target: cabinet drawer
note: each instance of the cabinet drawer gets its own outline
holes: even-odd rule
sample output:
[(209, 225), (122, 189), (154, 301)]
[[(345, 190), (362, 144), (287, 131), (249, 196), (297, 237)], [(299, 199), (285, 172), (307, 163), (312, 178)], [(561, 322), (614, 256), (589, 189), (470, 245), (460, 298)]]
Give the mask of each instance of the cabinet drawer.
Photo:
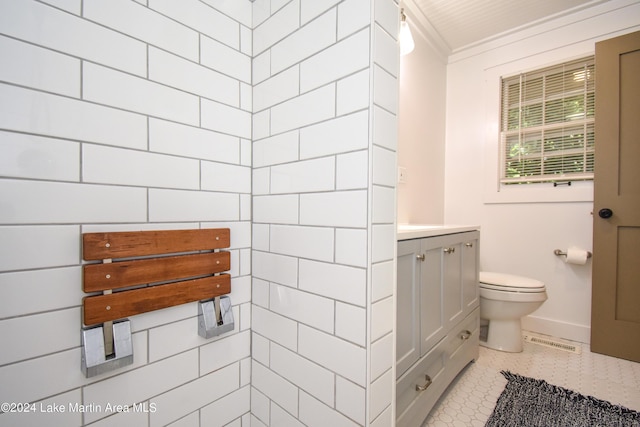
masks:
[[(468, 363), (478, 357), (479, 345), (479, 308), (476, 308), (473, 312), (452, 328), (450, 332), (409, 370), (398, 379), (396, 394), (397, 427), (415, 427), (421, 425), (434, 405), (451, 382)], [(417, 387), (423, 388), (428, 382), (426, 378), (427, 374), (431, 378), (431, 384), (425, 389), (420, 391)]]
[(446, 388), (442, 378), (449, 355), (446, 348), (447, 342), (445, 337), (430, 351), (417, 361), (414, 366), (398, 379), (396, 393), (396, 409), (398, 416), (398, 426), (411, 424), (407, 422), (409, 418), (413, 418), (412, 415), (415, 406), (426, 407), (430, 398), (435, 402), (439, 396), (442, 389)]
[(479, 308), (477, 308), (458, 324), (453, 327), (445, 339), (446, 341), (445, 347), (450, 359), (455, 358), (457, 353), (463, 344), (470, 343), (478, 345), (479, 335)]

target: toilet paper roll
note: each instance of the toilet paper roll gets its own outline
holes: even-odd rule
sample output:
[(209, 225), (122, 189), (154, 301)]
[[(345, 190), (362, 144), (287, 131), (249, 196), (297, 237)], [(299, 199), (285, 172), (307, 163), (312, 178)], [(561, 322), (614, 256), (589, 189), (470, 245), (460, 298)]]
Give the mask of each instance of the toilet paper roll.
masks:
[(580, 248), (574, 247), (570, 247), (567, 251), (565, 262), (571, 264), (582, 265), (586, 264), (589, 255), (588, 251)]

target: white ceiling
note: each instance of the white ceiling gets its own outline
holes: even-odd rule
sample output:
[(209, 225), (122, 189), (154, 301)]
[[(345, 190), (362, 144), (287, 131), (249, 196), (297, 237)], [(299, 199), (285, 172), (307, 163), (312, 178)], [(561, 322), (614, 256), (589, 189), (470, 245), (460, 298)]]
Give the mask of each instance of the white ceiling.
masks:
[(400, 2), (407, 10), (409, 17), (409, 22), (414, 19), (433, 37), (435, 35), (444, 50), (453, 52), (485, 40), (540, 22), (604, 2), (609, 0), (406, 0)]

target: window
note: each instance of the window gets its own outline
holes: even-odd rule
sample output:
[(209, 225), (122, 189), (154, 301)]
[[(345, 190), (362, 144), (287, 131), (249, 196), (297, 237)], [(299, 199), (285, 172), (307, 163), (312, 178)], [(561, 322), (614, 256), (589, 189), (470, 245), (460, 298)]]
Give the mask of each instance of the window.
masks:
[(590, 57), (575, 61), (502, 79), (501, 106), (501, 170), (500, 183), (505, 184), (516, 184), (593, 179), (594, 158), (595, 78), (594, 58)]

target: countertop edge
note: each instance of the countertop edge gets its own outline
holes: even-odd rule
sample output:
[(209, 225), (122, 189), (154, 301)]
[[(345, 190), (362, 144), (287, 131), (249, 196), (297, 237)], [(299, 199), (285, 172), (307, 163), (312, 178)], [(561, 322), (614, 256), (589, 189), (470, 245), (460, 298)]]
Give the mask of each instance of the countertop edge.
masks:
[(472, 231), (479, 231), (481, 226), (467, 225), (451, 225), (435, 226), (425, 225), (424, 228), (418, 228), (418, 225), (412, 225), (412, 228), (407, 230), (402, 230), (401, 225), (397, 229), (397, 241), (439, 236)]

